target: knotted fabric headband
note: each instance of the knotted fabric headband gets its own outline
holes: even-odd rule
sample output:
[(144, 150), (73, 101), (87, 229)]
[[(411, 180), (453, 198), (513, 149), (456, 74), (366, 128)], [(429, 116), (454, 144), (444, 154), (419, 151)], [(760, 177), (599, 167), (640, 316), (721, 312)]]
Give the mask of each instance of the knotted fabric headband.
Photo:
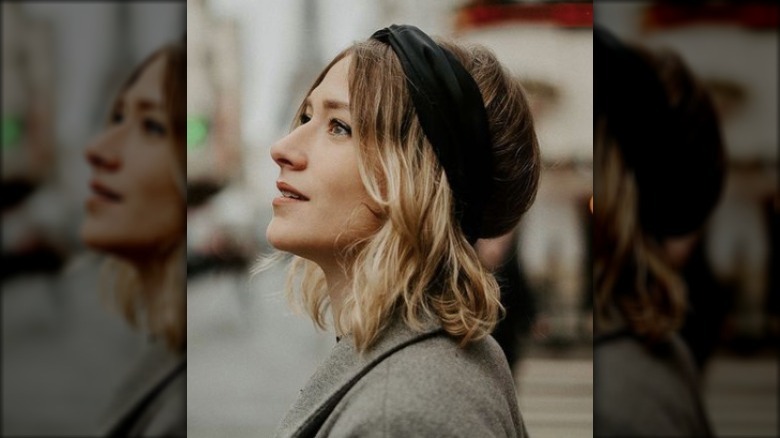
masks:
[(455, 214), (468, 241), (473, 244), (480, 235), (483, 212), (492, 192), (492, 182), (493, 168), (490, 137), (487, 114), (478, 85), (452, 53), (436, 44), (430, 37), (418, 28), (410, 25), (393, 25), (373, 33), (372, 38), (389, 45), (397, 56), (405, 73), (408, 88), (421, 126), (443, 168), (455, 198)]
[[(639, 217), (645, 230), (657, 236), (680, 236), (700, 228), (715, 206), (720, 196), (724, 179), (724, 150), (714, 105), (702, 103), (703, 87), (689, 84), (694, 78), (676, 77), (678, 105), (670, 101), (659, 69), (637, 49), (622, 42), (606, 29), (596, 26), (593, 31), (594, 49), (594, 123), (598, 120), (607, 120), (609, 132), (615, 139), (626, 165), (632, 170), (639, 192)], [(598, 203), (599, 192), (594, 195)]]

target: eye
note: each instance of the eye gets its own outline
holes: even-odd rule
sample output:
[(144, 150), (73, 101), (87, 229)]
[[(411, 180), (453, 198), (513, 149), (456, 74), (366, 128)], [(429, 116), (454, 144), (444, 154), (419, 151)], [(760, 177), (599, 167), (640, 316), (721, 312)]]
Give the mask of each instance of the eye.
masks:
[(350, 126), (344, 122), (338, 119), (331, 119), (329, 127), (329, 132), (334, 135), (339, 136), (351, 136), (352, 130)]
[(301, 114), (299, 118), (299, 122), (301, 125), (305, 124), (311, 120), (311, 116), (307, 114), (303, 113), (304, 114)]
[(109, 123), (110, 125), (121, 124), (124, 119), (124, 117), (122, 113), (118, 111), (113, 111), (109, 117)]
[(148, 118), (143, 120), (142, 124), (145, 132), (157, 136), (164, 136), (167, 134), (167, 130), (163, 124), (153, 119)]

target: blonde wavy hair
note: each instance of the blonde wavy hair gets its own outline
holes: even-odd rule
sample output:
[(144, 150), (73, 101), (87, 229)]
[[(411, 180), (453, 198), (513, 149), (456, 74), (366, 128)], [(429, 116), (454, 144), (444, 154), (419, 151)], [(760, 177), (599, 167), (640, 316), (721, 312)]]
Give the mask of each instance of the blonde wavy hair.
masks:
[[(688, 305), (686, 284), (664, 246), (669, 236), (660, 231), (650, 232), (642, 223), (640, 212), (640, 199), (662, 198), (652, 189), (653, 179), (639, 187), (635, 173), (626, 163), (621, 146), (616, 138), (608, 118), (602, 115), (596, 119), (594, 135), (594, 169), (600, 177), (594, 179), (594, 270), (595, 292), (594, 307), (597, 327), (613, 324), (620, 315), (635, 335), (649, 343), (661, 341), (683, 324)], [(662, 87), (668, 111), (679, 121), (679, 129), (669, 131), (678, 144), (700, 153), (684, 159), (696, 162), (702, 176), (697, 178), (717, 187), (697, 186), (690, 196), (711, 200), (711, 203), (692, 207), (693, 213), (677, 209), (666, 216), (684, 224), (689, 233), (702, 229), (718, 198), (723, 175), (722, 171), (723, 149), (716, 111), (707, 90), (676, 53), (668, 50), (651, 51), (632, 46), (633, 50), (652, 68)], [(652, 207), (663, 211), (663, 203)], [(672, 178), (660, 174), (658, 178)], [(672, 161), (681, 157), (668, 157)]]
[(651, 342), (659, 341), (681, 326), (686, 308), (686, 286), (671, 264), (658, 238), (644, 230), (639, 218), (639, 196), (637, 183), (631, 170), (626, 166), (616, 141), (607, 131), (605, 120), (601, 119), (596, 124), (594, 151), (594, 169), (598, 169), (598, 178), (594, 178), (594, 273), (595, 291), (594, 308), (597, 328), (612, 326), (621, 315), (625, 319), (631, 331), (641, 338)]
[[(142, 286), (138, 271), (135, 266), (116, 256), (107, 255), (101, 274), (102, 289), (110, 304), (118, 310), (133, 328), (144, 328), (150, 333), (163, 339), (171, 351), (182, 352), (186, 347), (186, 234), (171, 237), (169, 242), (160, 242), (159, 252), (161, 260), (162, 279), (160, 290), (145, 290)], [(120, 88), (116, 98), (121, 97), (138, 79), (146, 68), (159, 57), (167, 59), (162, 87), (172, 135), (173, 156), (171, 174), (181, 194), (182, 212), (186, 207), (186, 148), (186, 47), (181, 40), (158, 49), (139, 64)]]
[(101, 281), (103, 285), (104, 297), (108, 300), (110, 305), (118, 310), (131, 327), (138, 329), (142, 328), (165, 342), (169, 350), (176, 352), (184, 352), (186, 345), (186, 255), (184, 243), (177, 243), (175, 247), (166, 251), (166, 256), (162, 264), (163, 280), (159, 290), (147, 290), (143, 288), (138, 271), (133, 265), (120, 258), (110, 256), (104, 261)]
[[(487, 336), (495, 326), (502, 310), (498, 285), (494, 277), (480, 262), (474, 248), (468, 243), (453, 214), (453, 195), (444, 173), (417, 119), (400, 62), (388, 46), (372, 40), (355, 44), (338, 55), (319, 75), (308, 93), (318, 86), (335, 63), (348, 56), (352, 58), (349, 75), (350, 109), (358, 144), (359, 173), (368, 194), (378, 208), (375, 213), (382, 224), (370, 236), (348, 245), (343, 255), (352, 283), (333, 321), (337, 332), (351, 334), (358, 350), (365, 351), (376, 341), (395, 312), (411, 327), (419, 330), (425, 320), (434, 319), (462, 346)], [(494, 159), (494, 189), (484, 213), (481, 238), (495, 237), (510, 231), (533, 202), (537, 190), (540, 168), (539, 150), (529, 106), (521, 86), (500, 64), (488, 49), (477, 45), (466, 47), (439, 40), (440, 45), (451, 51), (471, 74), (480, 88), (487, 109)], [(319, 328), (326, 329), (326, 314), (330, 305), (323, 271), (314, 262), (293, 256), (286, 287), (287, 295), (294, 307), (305, 310)], [(294, 120), (299, 120), (304, 108), (302, 104)]]

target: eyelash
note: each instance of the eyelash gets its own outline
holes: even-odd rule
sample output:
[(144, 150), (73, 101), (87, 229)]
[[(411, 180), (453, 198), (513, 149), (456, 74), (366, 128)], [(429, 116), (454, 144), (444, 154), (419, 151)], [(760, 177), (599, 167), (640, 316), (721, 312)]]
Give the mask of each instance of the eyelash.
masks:
[(338, 134), (334, 133), (334, 135), (340, 135), (351, 136), (352, 134), (352, 130), (350, 126), (344, 122), (340, 120), (336, 119), (331, 119), (330, 124), (331, 131), (332, 131), (334, 127), (338, 128), (343, 130), (345, 132), (342, 134)]
[[(163, 124), (155, 120), (148, 118), (142, 120), (142, 126), (145, 132), (151, 135), (161, 136), (165, 136), (167, 134), (167, 130)], [(114, 112), (110, 117), (110, 124), (113, 125), (122, 123), (124, 120), (124, 116), (119, 112)]]
[[(329, 132), (334, 135), (341, 136), (352, 136), (352, 128), (346, 123), (338, 119), (333, 118), (329, 122)], [(301, 125), (308, 123), (312, 117), (306, 114), (301, 114), (299, 121)], [(334, 133), (331, 131), (335, 128), (343, 129), (344, 133)]]
[(143, 119), (143, 126), (145, 131), (153, 135), (161, 136), (165, 136), (167, 132), (166, 128), (160, 123), (152, 119)]

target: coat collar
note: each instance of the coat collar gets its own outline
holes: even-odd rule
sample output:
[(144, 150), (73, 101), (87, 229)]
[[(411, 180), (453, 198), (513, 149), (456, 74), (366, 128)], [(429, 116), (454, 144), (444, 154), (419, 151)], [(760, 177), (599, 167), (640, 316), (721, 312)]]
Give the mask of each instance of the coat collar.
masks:
[(399, 315), (391, 320), (374, 346), (362, 354), (358, 353), (351, 336), (344, 336), (334, 347), (329, 356), (318, 368), (302, 390), (297, 400), (282, 421), (276, 433), (276, 437), (292, 437), (307, 436), (307, 431), (316, 426), (345, 393), (364, 373), (390, 354), (413, 343), (419, 342), (443, 332), (439, 323), (432, 320), (425, 320), (421, 330), (415, 330), (408, 326)]

